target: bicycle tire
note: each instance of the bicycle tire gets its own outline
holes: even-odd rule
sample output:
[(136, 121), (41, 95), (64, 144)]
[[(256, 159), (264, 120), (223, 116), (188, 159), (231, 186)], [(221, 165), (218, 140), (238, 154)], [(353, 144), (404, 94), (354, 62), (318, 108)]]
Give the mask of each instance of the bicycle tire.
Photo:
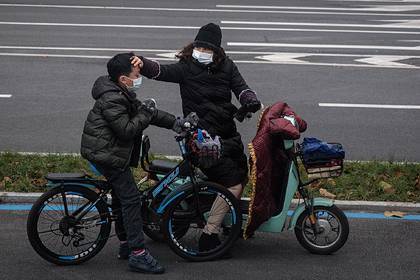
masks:
[(98, 198), (98, 194), (88, 188), (76, 185), (66, 185), (51, 189), (44, 193), (33, 205), (29, 213), (27, 221), (27, 235), (31, 245), (36, 252), (44, 259), (52, 263), (59, 265), (75, 265), (85, 262), (95, 256), (105, 245), (110, 235), (111, 227), (110, 213), (107, 204), (103, 201), (98, 202), (95, 207), (99, 213), (100, 223), (100, 229), (98, 237), (92, 245), (86, 250), (76, 255), (60, 255), (52, 251), (44, 245), (38, 232), (38, 223), (41, 213), (49, 202), (64, 191), (67, 195), (79, 195), (90, 202), (94, 202)]
[[(184, 189), (182, 194), (176, 197), (168, 206), (164, 214), (162, 221), (164, 235), (171, 250), (184, 259), (195, 262), (208, 261), (218, 259), (225, 255), (230, 249), (238, 238), (242, 227), (242, 217), (239, 202), (228, 189), (218, 184), (211, 182), (201, 182), (196, 185), (199, 190), (199, 195), (209, 196), (209, 192), (212, 196), (221, 195), (228, 204), (231, 211), (231, 220), (230, 230), (228, 236), (224, 236), (224, 240), (216, 249), (203, 252), (188, 250), (179, 241), (177, 236), (172, 231), (172, 227), (176, 227), (177, 225), (172, 226), (173, 217), (176, 220), (174, 212), (176, 209), (180, 209), (179, 204), (195, 196), (192, 184), (187, 189)], [(211, 209), (207, 204), (211, 203), (212, 205), (213, 200), (210, 200), (202, 204), (202, 200), (200, 198), (200, 206), (203, 209)]]

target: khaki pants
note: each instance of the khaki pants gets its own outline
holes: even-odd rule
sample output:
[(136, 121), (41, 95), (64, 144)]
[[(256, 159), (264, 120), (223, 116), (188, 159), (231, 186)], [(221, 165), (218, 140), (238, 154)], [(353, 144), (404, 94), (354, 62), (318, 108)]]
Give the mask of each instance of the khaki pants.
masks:
[[(209, 217), (207, 223), (202, 231), (207, 234), (213, 234), (211, 233), (219, 234), (223, 220), (225, 216), (229, 209), (229, 207), (225, 200), (218, 196), (215, 200), (210, 211)], [(232, 187), (228, 188), (237, 199), (240, 199), (243, 189), (242, 184), (239, 184)]]

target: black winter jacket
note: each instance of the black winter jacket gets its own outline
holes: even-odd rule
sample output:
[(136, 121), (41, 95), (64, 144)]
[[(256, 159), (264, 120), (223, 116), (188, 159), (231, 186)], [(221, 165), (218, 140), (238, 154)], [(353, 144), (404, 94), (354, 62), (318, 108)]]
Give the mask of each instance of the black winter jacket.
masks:
[(199, 118), (199, 126), (209, 132), (212, 136), (218, 135), (223, 139), (224, 153), (225, 156), (243, 154), (243, 146), (233, 118), (238, 109), (231, 103), (232, 99), (232, 91), (239, 100), (241, 94), (251, 90), (246, 83), (232, 60), (227, 57), (219, 66), (201, 64), (194, 59), (188, 61), (182, 60), (176, 63), (167, 65), (161, 65), (154, 61), (141, 57), (143, 64), (141, 74), (146, 77), (162, 81), (179, 83), (182, 102), (183, 114), (185, 116), (192, 112), (196, 112)]
[(237, 108), (231, 103), (232, 99), (232, 91), (241, 102), (241, 94), (249, 92), (254, 93), (247, 85), (234, 62), (228, 57), (223, 60), (218, 66), (212, 64), (205, 65), (192, 58), (189, 60), (181, 60), (176, 63), (165, 65), (161, 65), (154, 61), (141, 57), (143, 64), (141, 74), (146, 77), (162, 81), (179, 83), (184, 117), (192, 112), (196, 112), (199, 118), (199, 126), (209, 132), (213, 136), (218, 135), (222, 138), (223, 156), (218, 165), (207, 170), (203, 170), (210, 180), (221, 184), (227, 187), (246, 182), (248, 173), (247, 160), (240, 134), (238, 133), (234, 118)]
[(108, 75), (97, 78), (92, 89), (92, 96), (96, 101), (93, 108), (89, 113), (84, 126), (81, 143), (81, 155), (88, 160), (99, 165), (123, 170), (129, 166), (133, 166), (137, 167), (139, 158), (142, 132), (150, 124), (170, 129), (172, 128), (176, 118), (173, 115), (160, 110), (155, 110), (151, 112), (142, 108), (141, 102), (136, 98), (136, 94), (121, 87), (109, 79)]

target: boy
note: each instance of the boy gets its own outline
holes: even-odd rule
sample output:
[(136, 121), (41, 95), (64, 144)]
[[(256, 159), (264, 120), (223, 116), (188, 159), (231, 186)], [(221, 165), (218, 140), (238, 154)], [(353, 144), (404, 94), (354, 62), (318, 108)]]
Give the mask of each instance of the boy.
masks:
[(113, 203), (113, 209), (121, 204), (121, 211), (117, 214), (116, 231), (121, 242), (118, 258), (129, 260), (129, 268), (133, 271), (148, 273), (163, 273), (164, 269), (150, 254), (145, 247), (142, 225), (140, 193), (134, 180), (130, 167), (137, 167), (140, 154), (142, 131), (150, 124), (174, 130), (179, 133), (182, 129), (182, 125), (186, 120), (176, 119), (173, 115), (157, 109), (153, 100), (148, 100), (143, 103), (136, 99), (136, 92), (141, 86), (142, 79), (139, 66), (131, 66), (130, 60), (134, 53), (122, 53), (116, 55), (107, 62), (108, 76), (100, 76), (93, 85), (92, 96), (96, 101), (86, 120), (81, 141), (81, 155), (91, 162), (106, 178), (112, 187)]

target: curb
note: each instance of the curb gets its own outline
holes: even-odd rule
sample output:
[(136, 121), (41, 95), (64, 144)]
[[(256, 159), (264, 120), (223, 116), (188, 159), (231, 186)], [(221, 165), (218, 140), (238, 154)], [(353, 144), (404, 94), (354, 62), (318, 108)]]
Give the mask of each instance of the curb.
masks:
[[(416, 212), (420, 213), (420, 203), (400, 202), (393, 202), (371, 201), (355, 201), (335, 200), (334, 202), (340, 209), (344, 210), (361, 211), (376, 212), (393, 211), (412, 212)], [(0, 192), (0, 203), (32, 203), (36, 201), (43, 193), (30, 193), (8, 192)], [(296, 206), (300, 201), (297, 199), (292, 199), (292, 207)]]

